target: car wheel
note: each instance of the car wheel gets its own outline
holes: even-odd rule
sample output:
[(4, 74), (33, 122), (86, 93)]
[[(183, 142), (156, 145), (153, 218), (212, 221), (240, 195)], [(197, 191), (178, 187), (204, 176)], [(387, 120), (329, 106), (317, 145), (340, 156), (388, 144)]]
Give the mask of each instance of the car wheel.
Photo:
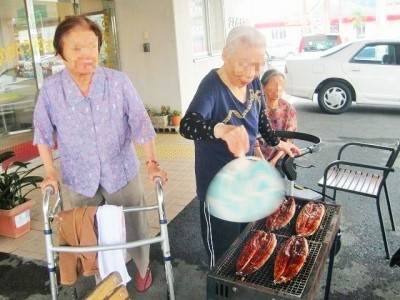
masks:
[(352, 103), (352, 95), (348, 86), (340, 82), (334, 81), (329, 82), (323, 86), (318, 94), (318, 102), (321, 109), (323, 111), (330, 114), (340, 114), (348, 110)]
[(287, 54), (285, 58), (285, 59), (292, 58), (296, 55), (295, 54), (291, 52)]

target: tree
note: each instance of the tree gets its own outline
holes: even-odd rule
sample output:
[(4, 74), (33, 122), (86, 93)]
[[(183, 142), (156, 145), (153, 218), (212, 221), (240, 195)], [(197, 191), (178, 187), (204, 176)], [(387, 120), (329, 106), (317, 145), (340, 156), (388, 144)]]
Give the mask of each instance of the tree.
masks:
[(353, 28), (355, 28), (357, 33), (357, 38), (360, 38), (364, 36), (365, 29), (364, 31), (365, 25), (365, 18), (360, 10), (354, 10), (352, 14), (352, 20)]

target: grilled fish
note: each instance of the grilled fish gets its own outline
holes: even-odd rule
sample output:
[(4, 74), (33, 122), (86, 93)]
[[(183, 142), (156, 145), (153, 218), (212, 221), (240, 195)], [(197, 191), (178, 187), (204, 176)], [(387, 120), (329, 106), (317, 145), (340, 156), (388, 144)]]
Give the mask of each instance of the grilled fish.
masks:
[(303, 237), (299, 236), (291, 236), (282, 246), (278, 252), (275, 262), (274, 271), (274, 284), (280, 284), (285, 283), (292, 279), (296, 276), (303, 266), (306, 260), (309, 253), (309, 249), (307, 240)]
[(309, 236), (315, 233), (319, 227), (325, 213), (325, 207), (323, 204), (310, 201), (303, 207), (299, 214), (297, 218), (296, 227), (296, 233), (304, 237)]
[(256, 271), (264, 265), (271, 255), (276, 247), (277, 241), (275, 234), (271, 233), (267, 233), (258, 229), (254, 234), (248, 241), (245, 245), (237, 261), (236, 266), (236, 274), (241, 276), (245, 276), (250, 274)]
[(279, 229), (287, 225), (293, 217), (295, 213), (296, 208), (295, 201), (293, 197), (289, 196), (290, 197), (285, 197), (280, 207), (272, 214), (266, 218), (266, 228), (271, 231)]

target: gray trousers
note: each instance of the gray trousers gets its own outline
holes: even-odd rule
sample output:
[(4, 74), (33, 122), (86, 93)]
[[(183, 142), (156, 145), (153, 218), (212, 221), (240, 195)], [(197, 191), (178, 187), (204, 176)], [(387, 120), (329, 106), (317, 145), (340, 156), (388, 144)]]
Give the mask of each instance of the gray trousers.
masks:
[[(65, 190), (68, 199), (70, 200), (71, 207), (90, 206), (98, 206), (106, 203), (109, 205), (114, 205), (126, 207), (133, 206), (142, 206), (146, 205), (143, 189), (140, 178), (140, 175), (137, 175), (125, 186), (113, 194), (109, 194), (100, 186), (96, 193), (93, 197), (84, 196), (75, 192), (67, 186)], [(130, 212), (125, 214), (125, 218), (127, 241), (128, 242), (150, 238), (149, 228), (145, 212)], [(142, 278), (145, 277), (149, 263), (149, 255), (150, 245), (128, 249), (128, 253), (134, 261), (139, 271)]]

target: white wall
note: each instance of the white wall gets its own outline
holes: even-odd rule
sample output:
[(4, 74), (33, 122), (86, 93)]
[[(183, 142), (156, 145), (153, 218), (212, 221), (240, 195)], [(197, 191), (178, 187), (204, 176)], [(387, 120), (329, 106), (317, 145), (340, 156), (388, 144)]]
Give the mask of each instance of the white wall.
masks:
[[(178, 78), (178, 69), (176, 59), (176, 43), (174, 27), (174, 19), (171, 1), (151, 0), (141, 0), (135, 1), (119, 0), (115, 0), (116, 18), (121, 61), (121, 68), (123, 72), (127, 73), (141, 97), (144, 103), (159, 109), (161, 104), (165, 104), (169, 105), (174, 109), (180, 107), (180, 92)], [(143, 43), (150, 42), (150, 52), (143, 52)], [(148, 41), (144, 37), (144, 32), (148, 32)]]
[[(189, 6), (187, 0), (138, 0), (134, 1), (120, 0), (115, 0), (116, 18), (119, 42), (121, 62), (121, 68), (132, 80), (144, 103), (157, 108), (161, 105), (170, 105), (172, 109), (177, 109), (184, 112), (189, 104), (202, 78), (213, 68), (219, 67), (222, 63), (220, 56), (194, 61), (192, 51), (192, 43), (190, 27)], [(151, 53), (143, 53), (143, 43), (147, 41), (143, 40), (143, 31), (148, 31)]]

